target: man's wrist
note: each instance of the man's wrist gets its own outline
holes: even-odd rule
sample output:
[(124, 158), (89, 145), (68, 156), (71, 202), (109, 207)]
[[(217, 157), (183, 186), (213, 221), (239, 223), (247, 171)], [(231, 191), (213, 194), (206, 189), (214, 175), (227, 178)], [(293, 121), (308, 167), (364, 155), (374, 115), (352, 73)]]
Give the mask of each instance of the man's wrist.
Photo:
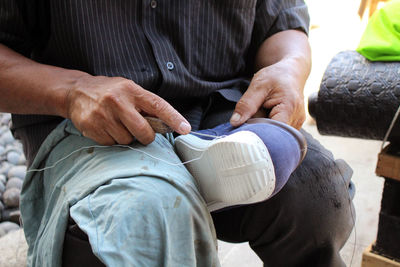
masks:
[(309, 59), (304, 55), (287, 55), (279, 62), (285, 66), (285, 70), (288, 75), (290, 75), (298, 81), (301, 88), (303, 88), (305, 84), (311, 69), (311, 60)]
[(85, 76), (89, 76), (89, 74), (80, 71), (74, 70), (70, 70), (62, 69), (55, 77), (55, 79), (51, 79), (51, 81), (48, 85), (47, 91), (50, 92), (50, 96), (46, 100), (46, 104), (49, 109), (46, 113), (63, 117), (68, 119), (69, 109), (69, 99), (70, 91), (77, 86), (80, 79)]

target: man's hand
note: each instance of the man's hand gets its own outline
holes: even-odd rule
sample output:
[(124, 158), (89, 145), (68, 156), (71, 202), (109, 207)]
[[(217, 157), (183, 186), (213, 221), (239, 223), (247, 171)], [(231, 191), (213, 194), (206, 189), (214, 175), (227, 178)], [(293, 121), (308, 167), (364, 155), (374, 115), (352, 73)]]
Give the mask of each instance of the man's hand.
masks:
[(251, 117), (256, 117), (260, 115), (260, 109), (271, 109), (269, 116), (271, 118), (288, 124), (299, 129), (305, 120), (304, 97), (302, 92), (303, 86), (291, 73), (292, 63), (288, 60), (283, 60), (277, 63), (261, 69), (254, 76), (246, 92), (237, 104), (231, 120), (232, 125), (237, 126), (243, 123)]
[(120, 144), (129, 144), (135, 136), (142, 144), (147, 144), (153, 141), (155, 133), (147, 121), (142, 115), (157, 117), (177, 132), (181, 134), (188, 134), (191, 128), (188, 122), (170, 105), (166, 101), (154, 94), (144, 89), (130, 80), (119, 77), (92, 76), (82, 71), (66, 69), (38, 63), (19, 54), (0, 43), (0, 104), (0, 111), (8, 112), (16, 114), (40, 114), (60, 116), (71, 119), (75, 126), (79, 130), (86, 136), (103, 145)]
[(305, 33), (297, 30), (287, 30), (275, 34), (265, 40), (258, 50), (255, 61), (255, 69), (257, 70), (246, 92), (237, 104), (231, 120), (232, 126), (239, 126), (250, 118), (259, 116), (263, 109), (272, 109), (268, 117), (288, 124), (299, 129), (305, 120), (303, 89), (311, 67), (311, 54), (307, 36)]
[(130, 80), (118, 77), (110, 78), (111, 77), (83, 75), (68, 92), (66, 98), (66, 117), (71, 119), (77, 129), (85, 136), (103, 145), (122, 144), (129, 144), (135, 136), (142, 144), (150, 144), (154, 139), (155, 133), (149, 124), (143, 116), (144, 114), (160, 118), (164, 122), (177, 132), (181, 134), (188, 134), (191, 129), (190, 125), (180, 113), (164, 100), (158, 96), (144, 89)]

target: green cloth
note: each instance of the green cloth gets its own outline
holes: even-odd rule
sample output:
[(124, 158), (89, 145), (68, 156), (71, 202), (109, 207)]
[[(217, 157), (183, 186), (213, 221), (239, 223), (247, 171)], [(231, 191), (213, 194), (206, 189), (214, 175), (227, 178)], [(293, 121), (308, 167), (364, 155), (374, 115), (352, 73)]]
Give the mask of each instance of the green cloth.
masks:
[(356, 52), (358, 52), (371, 61), (400, 61), (400, 0), (392, 0), (379, 10), (372, 16), (362, 37), (359, 45)]

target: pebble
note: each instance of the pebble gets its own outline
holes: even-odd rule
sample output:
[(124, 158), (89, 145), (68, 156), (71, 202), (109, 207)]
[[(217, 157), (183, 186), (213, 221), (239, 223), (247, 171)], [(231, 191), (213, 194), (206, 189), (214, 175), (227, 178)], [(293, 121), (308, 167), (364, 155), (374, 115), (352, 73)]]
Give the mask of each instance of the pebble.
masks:
[(13, 166), (14, 165), (12, 165), (6, 161), (4, 161), (0, 166), (0, 174), (7, 175), (7, 174), (9, 171)]
[(20, 228), (18, 224), (11, 222), (4, 222), (0, 223), (0, 229), (4, 230), (6, 232), (4, 233), (8, 233), (12, 231), (19, 230)]
[(14, 165), (18, 165), (20, 160), (20, 155), (19, 153), (14, 151), (11, 151), (7, 153), (7, 161), (12, 164)]
[(3, 202), (7, 207), (11, 208), (18, 207), (19, 205), (20, 195), (20, 191), (22, 190), (15, 188), (11, 188), (7, 190), (6, 190), (3, 195)]
[(17, 177), (23, 180), (25, 177), (27, 168), (26, 167), (26, 166), (21, 165), (19, 166), (14, 166), (10, 168), (7, 174), (7, 177), (11, 178), (12, 177)]
[[(26, 173), (26, 159), (23, 152), (23, 148), (21, 142), (17, 140), (15, 140), (10, 130), (11, 113), (0, 113), (0, 222), (8, 222), (6, 223), (16, 222), (17, 224), (11, 224), (17, 229), (20, 227), (18, 226), (20, 214), (19, 208), (20, 192)], [(0, 229), (0, 236), (5, 234), (10, 230), (3, 225)]]
[(6, 144), (10, 144), (14, 142), (15, 142), (15, 140), (13, 136), (12, 135), (11, 131), (7, 131), (1, 135), (0, 140), (1, 140), (0, 143)]
[(11, 119), (11, 114), (9, 113), (2, 113), (1, 124), (6, 125), (8, 124)]
[(9, 130), (8, 126), (4, 125), (3, 124), (0, 128), (0, 136), (7, 131), (9, 131)]
[(7, 151), (7, 152), (11, 150), (19, 152), (22, 152), (23, 150), (23, 148), (21, 143), (17, 141), (13, 142), (15, 143), (7, 144), (5, 147), (5, 148)]
[(20, 178), (16, 177), (14, 177), (10, 178), (7, 182), (6, 186), (6, 190), (7, 190), (11, 188), (16, 188), (20, 190), (22, 189), (22, 186), (23, 182)]
[(7, 180), (5, 175), (4, 174), (0, 174), (0, 182), (4, 184), (5, 184)]
[(6, 189), (6, 187), (3, 182), (0, 182), (0, 193), (3, 193)]
[(22, 153), (21, 151), (20, 156), (18, 164), (20, 165), (22, 165), (26, 164), (26, 158), (23, 152)]
[(19, 224), (20, 224), (20, 219), (21, 215), (20, 214), (20, 210), (16, 210), (9, 213), (9, 221)]
[(20, 210), (18, 209), (5, 209), (2, 213), (2, 220), (5, 221), (10, 221), (15, 223), (20, 224)]

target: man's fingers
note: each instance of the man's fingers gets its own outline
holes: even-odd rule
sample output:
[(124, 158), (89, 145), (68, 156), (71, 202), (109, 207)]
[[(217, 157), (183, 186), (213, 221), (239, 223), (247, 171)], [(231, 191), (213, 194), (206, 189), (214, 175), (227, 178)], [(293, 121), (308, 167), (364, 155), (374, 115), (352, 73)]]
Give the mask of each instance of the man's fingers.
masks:
[(285, 105), (280, 104), (282, 105), (278, 105), (271, 110), (270, 114), (270, 118), (287, 124), (297, 129), (300, 129), (305, 119), (305, 114), (301, 109), (297, 111), (291, 111), (291, 109), (287, 108), (285, 108)]
[(280, 113), (276, 113), (275, 115), (270, 116), (271, 119), (285, 123), (290, 125), (291, 123), (290, 124), (290, 119), (288, 115), (288, 114), (281, 112)]
[(133, 141), (134, 137), (133, 136), (125, 126), (120, 123), (116, 122), (117, 121), (112, 121), (113, 123), (109, 125), (108, 125), (107, 129), (106, 129), (109, 135), (114, 139), (116, 143), (125, 145), (129, 144)]
[(120, 114), (120, 119), (121, 121), (129, 132), (141, 143), (146, 145), (147, 144), (151, 143), (154, 139), (155, 138), (155, 134), (153, 130), (147, 121), (140, 113), (135, 110), (137, 109), (131, 109), (128, 111), (124, 112)]
[(146, 112), (161, 119), (165, 123), (169, 126), (175, 131), (180, 134), (187, 134), (191, 131), (191, 127), (187, 120), (166, 101), (160, 97), (154, 94), (150, 93), (143, 99), (144, 101), (138, 104), (141, 109)]
[(302, 126), (306, 118), (306, 117), (305, 113), (304, 113), (300, 114), (300, 115), (296, 117), (296, 119), (292, 124), (293, 127), (297, 129), (300, 129)]
[(115, 144), (115, 140), (106, 132), (103, 130), (99, 130), (101, 131), (82, 131), (83, 136), (84, 136), (93, 140), (97, 143), (101, 145), (105, 145), (108, 146), (113, 145)]
[(230, 123), (234, 126), (238, 126), (242, 124), (250, 118), (257, 112), (264, 102), (266, 97), (264, 90), (260, 90), (252, 89), (250, 86), (249, 88), (236, 105), (235, 109), (231, 118)]

